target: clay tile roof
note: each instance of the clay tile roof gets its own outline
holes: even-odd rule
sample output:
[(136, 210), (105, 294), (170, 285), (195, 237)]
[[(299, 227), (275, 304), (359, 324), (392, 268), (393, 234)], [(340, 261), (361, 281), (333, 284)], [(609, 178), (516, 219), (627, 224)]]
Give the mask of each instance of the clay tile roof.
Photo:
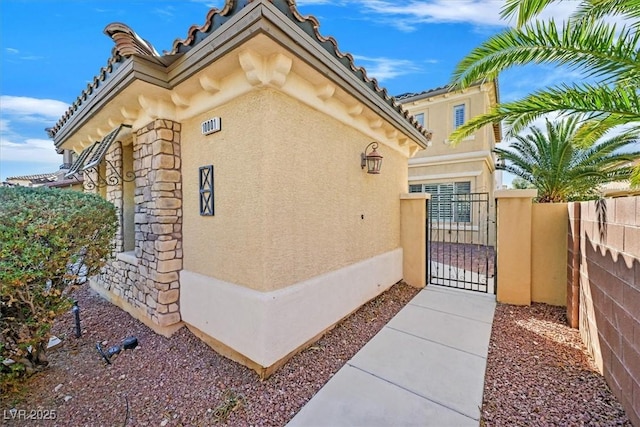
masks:
[(20, 180), (36, 182), (49, 182), (56, 181), (58, 177), (56, 172), (52, 172), (54, 173), (49, 173), (29, 175), (9, 177), (8, 176), (7, 180)]
[(91, 97), (93, 93), (120, 65), (122, 61), (122, 56), (114, 49), (111, 56), (107, 62), (107, 65), (101, 68), (99, 74), (89, 83), (79, 96), (53, 127), (47, 128), (45, 130), (50, 138), (54, 138), (57, 133), (71, 118), (81, 105)]
[(117, 46), (115, 48), (122, 56), (127, 57), (134, 54), (152, 56), (160, 56), (160, 55), (151, 44), (151, 43), (143, 39), (130, 28), (126, 25), (121, 23), (116, 22), (110, 24), (104, 29), (104, 33), (112, 38)]
[(441, 94), (449, 92), (452, 88), (448, 85), (443, 86), (432, 89), (430, 89), (417, 93), (406, 93), (395, 96), (395, 100), (402, 101), (412, 98), (418, 98), (416, 97), (424, 98)]
[[(388, 95), (386, 89), (380, 87), (376, 79), (368, 76), (365, 69), (355, 65), (353, 55), (342, 53), (338, 48), (336, 40), (332, 37), (324, 37), (319, 32), (319, 22), (314, 16), (303, 17), (298, 11), (294, 0), (268, 0), (301, 29), (315, 40), (330, 54), (337, 58), (339, 62), (365, 84), (385, 102), (393, 108), (425, 136), (430, 139), (432, 133), (421, 125), (398, 103), (394, 97)], [(152, 46), (124, 24), (115, 23), (105, 27), (105, 33), (114, 39), (116, 45), (106, 67), (101, 68), (100, 73), (75, 102), (54, 127), (46, 129), (50, 138), (54, 138), (56, 134), (70, 118), (78, 108), (92, 93), (114, 70), (124, 58), (134, 54), (153, 56), (157, 55)], [(225, 5), (221, 10), (213, 8), (207, 13), (205, 23), (200, 26), (193, 25), (189, 28), (186, 39), (175, 39), (172, 50), (164, 53), (164, 57), (186, 52), (198, 44), (243, 8), (257, 0), (226, 0)]]
[[(270, 0), (273, 4), (299, 27), (313, 38), (327, 51), (334, 56), (349, 70), (389, 105), (397, 111), (424, 135), (430, 138), (431, 133), (421, 125), (392, 97), (388, 95), (386, 89), (380, 87), (376, 79), (368, 76), (366, 70), (362, 67), (356, 66), (352, 54), (342, 53), (339, 49), (336, 40), (332, 37), (323, 37), (319, 31), (319, 21), (313, 16), (304, 17), (298, 11), (294, 0)], [(218, 28), (239, 10), (255, 0), (227, 0), (222, 10), (212, 9), (208, 12), (205, 22), (202, 26), (190, 26), (185, 39), (178, 39), (174, 41), (172, 50), (168, 54), (183, 53), (194, 47), (208, 35)]]

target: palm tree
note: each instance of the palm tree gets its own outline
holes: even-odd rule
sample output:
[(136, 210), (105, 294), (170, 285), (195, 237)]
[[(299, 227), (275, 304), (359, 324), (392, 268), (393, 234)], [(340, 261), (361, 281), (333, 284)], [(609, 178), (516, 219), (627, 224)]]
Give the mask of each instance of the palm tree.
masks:
[(517, 177), (512, 180), (512, 185), (514, 189), (529, 189), (536, 188), (531, 183), (519, 177)]
[(553, 122), (546, 120), (546, 133), (537, 127), (531, 127), (531, 134), (517, 136), (509, 148), (496, 148), (495, 151), (504, 162), (499, 162), (498, 168), (510, 172), (538, 189), (538, 202), (562, 202), (598, 198), (598, 186), (611, 182), (629, 179), (633, 169), (628, 164), (640, 157), (640, 151), (626, 151), (632, 144), (637, 144), (638, 132), (628, 132), (606, 139), (598, 138), (594, 132), (587, 132), (584, 128), (594, 125), (589, 122), (584, 122), (581, 116), (573, 116), (564, 120)]
[[(595, 83), (581, 83), (565, 84), (540, 90), (520, 100), (500, 104), (488, 113), (474, 118), (454, 132), (449, 138), (455, 143), (486, 125), (500, 121), (506, 125), (510, 137), (518, 133), (537, 118), (549, 113), (559, 113), (566, 116), (578, 115), (597, 120), (598, 126), (591, 126), (600, 133), (615, 126), (625, 125), (625, 132), (634, 132), (640, 128), (640, 34), (637, 30), (640, 25), (640, 8), (637, 0), (581, 0), (575, 13), (568, 21), (560, 25), (552, 21), (533, 21), (542, 10), (551, 3), (565, 0), (507, 0), (501, 14), (503, 18), (517, 17), (517, 27), (506, 30), (494, 36), (475, 49), (459, 63), (452, 76), (452, 86), (459, 89), (483, 79), (495, 79), (501, 71), (518, 65), (546, 63), (567, 66), (581, 72), (584, 78), (590, 78)], [(601, 19), (607, 15), (614, 15), (626, 19), (629, 24), (621, 29)], [(640, 182), (640, 170), (636, 170), (638, 177)]]

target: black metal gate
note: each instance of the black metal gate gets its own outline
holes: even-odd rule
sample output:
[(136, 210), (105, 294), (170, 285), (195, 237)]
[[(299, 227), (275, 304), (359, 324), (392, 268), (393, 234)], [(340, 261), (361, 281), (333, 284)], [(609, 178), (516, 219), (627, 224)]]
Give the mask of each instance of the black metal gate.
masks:
[(490, 202), (488, 193), (449, 193), (447, 194), (432, 194), (431, 199), (427, 201), (428, 212), (427, 223), (427, 283), (450, 287), (495, 294), (495, 266), (496, 262), (495, 249), (495, 209)]

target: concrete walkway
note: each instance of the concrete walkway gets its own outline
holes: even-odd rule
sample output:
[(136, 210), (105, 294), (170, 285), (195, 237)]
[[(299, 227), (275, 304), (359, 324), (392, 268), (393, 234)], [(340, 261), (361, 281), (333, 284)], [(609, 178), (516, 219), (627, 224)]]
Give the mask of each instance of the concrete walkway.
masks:
[(478, 426), (482, 399), (487, 354), (496, 296), (429, 285), (418, 294), (315, 395), (289, 423), (287, 427), (339, 426), (357, 427), (392, 426)]

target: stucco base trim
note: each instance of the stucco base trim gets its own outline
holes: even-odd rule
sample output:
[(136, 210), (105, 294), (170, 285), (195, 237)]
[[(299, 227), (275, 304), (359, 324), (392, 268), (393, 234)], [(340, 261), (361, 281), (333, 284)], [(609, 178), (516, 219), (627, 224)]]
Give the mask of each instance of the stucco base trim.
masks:
[(162, 326), (155, 323), (150, 317), (145, 310), (134, 306), (125, 299), (106, 289), (95, 281), (94, 277), (89, 280), (90, 288), (106, 300), (130, 314), (131, 316), (140, 321), (156, 333), (169, 338), (176, 332), (185, 325), (183, 321), (167, 326)]
[(402, 248), (394, 250), (337, 270), (298, 283), (283, 289), (270, 292), (261, 292), (183, 269), (180, 274), (181, 287), (180, 306), (182, 319), (194, 332), (215, 349), (227, 349), (221, 353), (258, 371), (280, 364), (362, 305), (380, 294), (402, 279), (403, 254)]

